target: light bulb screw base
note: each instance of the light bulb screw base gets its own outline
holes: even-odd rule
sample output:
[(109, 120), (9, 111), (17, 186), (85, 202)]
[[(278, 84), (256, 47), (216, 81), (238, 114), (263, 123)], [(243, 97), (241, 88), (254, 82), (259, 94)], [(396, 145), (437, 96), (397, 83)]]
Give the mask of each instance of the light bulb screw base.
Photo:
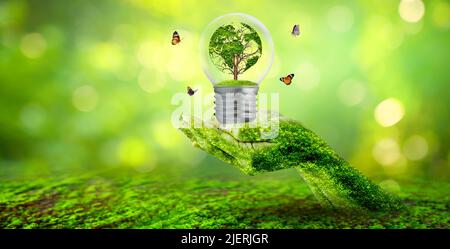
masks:
[(258, 86), (251, 86), (229, 87), (220, 87), (214, 86), (215, 98), (215, 115), (218, 121), (222, 124), (227, 124), (246, 123), (255, 120), (257, 111), (257, 95), (259, 88)]

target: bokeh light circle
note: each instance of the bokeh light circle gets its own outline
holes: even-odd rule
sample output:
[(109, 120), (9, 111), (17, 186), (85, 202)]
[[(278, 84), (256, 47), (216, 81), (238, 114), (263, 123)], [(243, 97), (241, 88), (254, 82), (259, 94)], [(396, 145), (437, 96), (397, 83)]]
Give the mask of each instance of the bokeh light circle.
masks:
[(446, 28), (450, 28), (450, 3), (442, 2), (436, 2), (435, 4), (434, 2), (434, 7), (432, 13), (432, 19), (435, 25), (439, 27)]
[(274, 56), (274, 47), (271, 35), (267, 28), (256, 18), (247, 14), (239, 13), (231, 13), (219, 17), (210, 22), (202, 34), (200, 40), (200, 56), (202, 69), (210, 81), (214, 84), (227, 80), (233, 80), (233, 75), (222, 72), (214, 65), (209, 53), (209, 46), (210, 40), (214, 32), (220, 27), (224, 25), (239, 23), (244, 23), (252, 27), (258, 34), (261, 40), (262, 46), (262, 53), (256, 64), (243, 73), (239, 75), (239, 80), (248, 80), (260, 84), (268, 73), (272, 65)]
[(375, 160), (379, 163), (384, 166), (389, 166), (395, 164), (401, 157), (400, 149), (398, 143), (394, 139), (390, 138), (384, 138), (386, 139), (379, 140), (375, 145), (373, 148), (372, 153)]
[(298, 79), (299, 83), (300, 84), (296, 84), (296, 87), (303, 90), (310, 90), (318, 86), (320, 82), (321, 76), (320, 69), (314, 64), (310, 62), (305, 62), (301, 64), (300, 64), (299, 68), (297, 71), (299, 75), (302, 75), (302, 77)]
[(354, 17), (353, 13), (351, 9), (345, 6), (334, 6), (329, 10), (328, 15), (328, 23), (331, 29), (336, 32), (345, 32), (349, 31), (352, 27), (354, 22)]
[(399, 5), (399, 13), (401, 18), (407, 22), (414, 23), (415, 23), (421, 20), (423, 16), (425, 11), (425, 7), (424, 3), (420, 0), (402, 0)]
[(425, 138), (419, 135), (413, 135), (406, 140), (403, 147), (403, 151), (405, 155), (409, 160), (414, 160), (412, 161), (424, 159), (423, 158), (428, 154), (428, 144)]
[(379, 103), (375, 109), (374, 114), (376, 120), (381, 126), (386, 127), (392, 126), (399, 122), (403, 117), (405, 111), (402, 103), (398, 100), (394, 98), (389, 98)]
[(339, 87), (337, 92), (340, 99), (342, 103), (348, 106), (355, 106), (361, 103), (364, 99), (366, 95), (366, 90), (363, 84), (358, 81), (350, 79), (348, 79), (341, 83)]
[(35, 59), (40, 57), (45, 51), (47, 47), (47, 43), (44, 37), (39, 33), (32, 33), (26, 35), (22, 38), (20, 48), (23, 54), (27, 57), (31, 59)]
[(95, 109), (97, 105), (98, 101), (98, 95), (96, 89), (89, 85), (83, 85), (78, 88), (73, 92), (72, 101), (74, 107), (80, 111), (85, 112), (89, 112)]

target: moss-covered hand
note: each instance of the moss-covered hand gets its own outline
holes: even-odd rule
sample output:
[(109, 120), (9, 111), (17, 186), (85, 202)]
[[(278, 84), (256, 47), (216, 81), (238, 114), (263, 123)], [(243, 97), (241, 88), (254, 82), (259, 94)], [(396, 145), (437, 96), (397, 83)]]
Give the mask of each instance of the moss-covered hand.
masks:
[(180, 129), (197, 147), (222, 160), (237, 167), (247, 174), (252, 174), (289, 168), (296, 168), (300, 174), (310, 187), (314, 194), (323, 206), (338, 208), (360, 208), (374, 210), (398, 209), (401, 203), (393, 196), (383, 190), (355, 169), (332, 149), (317, 135), (296, 121), (281, 117), (279, 121), (279, 133), (277, 137), (269, 140), (260, 139), (263, 128), (252, 128), (248, 126), (231, 129), (221, 128), (217, 122), (213, 121), (208, 122), (208, 126), (200, 128), (191, 127)]

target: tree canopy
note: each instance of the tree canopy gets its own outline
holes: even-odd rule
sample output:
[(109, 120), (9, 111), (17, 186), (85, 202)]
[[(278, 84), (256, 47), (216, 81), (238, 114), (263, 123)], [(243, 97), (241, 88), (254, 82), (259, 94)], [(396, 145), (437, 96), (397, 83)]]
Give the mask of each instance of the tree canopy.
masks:
[(209, 45), (209, 54), (214, 65), (222, 72), (231, 74), (234, 76), (234, 80), (238, 80), (238, 75), (243, 73), (256, 64), (256, 63), (262, 54), (262, 45), (261, 40), (257, 32), (252, 27), (247, 24), (241, 22), (221, 26), (213, 33)]

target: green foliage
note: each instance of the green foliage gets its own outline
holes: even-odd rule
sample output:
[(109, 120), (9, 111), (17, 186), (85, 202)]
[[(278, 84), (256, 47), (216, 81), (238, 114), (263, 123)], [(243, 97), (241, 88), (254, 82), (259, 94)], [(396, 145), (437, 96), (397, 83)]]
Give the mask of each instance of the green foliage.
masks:
[(245, 67), (244, 71), (248, 70), (248, 69), (254, 65), (255, 65), (259, 58), (260, 57), (255, 56), (250, 58), (249, 58), (245, 66)]
[[(209, 54), (215, 66), (223, 72), (234, 74), (234, 68), (237, 67), (236, 71), (238, 75), (243, 73), (256, 64), (262, 53), (262, 45), (261, 40), (257, 32), (250, 26), (244, 23), (237, 23), (219, 27), (213, 34), (210, 40), (209, 47)], [(236, 55), (237, 60), (236, 65), (234, 60)]]
[(235, 27), (231, 25), (227, 25), (218, 28), (216, 32), (212, 35), (209, 46), (209, 53), (211, 57), (217, 56), (217, 55), (221, 58), (228, 68), (231, 71), (233, 67), (233, 59), (235, 54), (242, 54), (245, 47), (241, 43), (239, 39), (237, 31)]

